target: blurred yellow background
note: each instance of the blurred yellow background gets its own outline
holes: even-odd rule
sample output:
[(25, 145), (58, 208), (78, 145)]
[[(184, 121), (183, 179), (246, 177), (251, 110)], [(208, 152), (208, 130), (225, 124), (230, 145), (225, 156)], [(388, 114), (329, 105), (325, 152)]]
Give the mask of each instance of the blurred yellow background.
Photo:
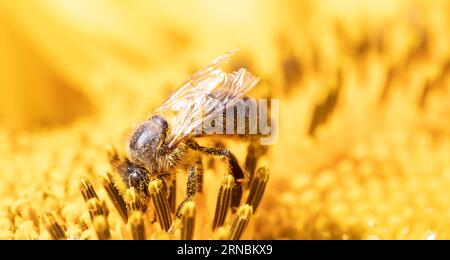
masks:
[(234, 66), (245, 66), (262, 79), (261, 88), (266, 87), (271, 98), (280, 98), (280, 142), (272, 148), (267, 159), (271, 177), (261, 208), (253, 220), (254, 238), (261, 239), (450, 239), (450, 1), (359, 1), (355, 0), (283, 1), (268, 0), (228, 1), (168, 1), (66, 0), (18, 1), (0, 0), (0, 239), (45, 239), (50, 237), (39, 219), (42, 214), (53, 210), (61, 217), (71, 232), (79, 234), (87, 229), (83, 201), (78, 188), (78, 179), (84, 176), (94, 177), (110, 170), (105, 152), (108, 145), (121, 146), (128, 131), (153, 110), (194, 71), (219, 54), (238, 48), (242, 56)]

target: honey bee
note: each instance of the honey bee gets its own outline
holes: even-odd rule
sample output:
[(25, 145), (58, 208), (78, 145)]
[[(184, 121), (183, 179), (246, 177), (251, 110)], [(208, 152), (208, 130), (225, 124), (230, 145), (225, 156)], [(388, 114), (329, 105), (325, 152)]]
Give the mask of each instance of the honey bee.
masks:
[[(192, 199), (195, 192), (202, 192), (202, 174), (201, 155), (205, 155), (226, 158), (229, 172), (234, 178), (235, 186), (232, 193), (232, 206), (234, 210), (239, 206), (242, 194), (242, 184), (246, 176), (233, 153), (224, 148), (214, 147), (205, 147), (198, 144), (195, 139), (205, 135), (201, 130), (204, 123), (215, 118), (224, 116), (226, 110), (233, 109), (241, 100), (246, 99), (245, 95), (258, 84), (259, 79), (243, 68), (237, 70), (231, 73), (224, 72), (221, 67), (229, 61), (234, 53), (229, 53), (216, 58), (207, 66), (194, 74), (183, 84), (152, 114), (133, 132), (127, 143), (127, 158), (121, 158), (116, 154), (110, 158), (113, 167), (128, 188), (135, 188), (144, 199), (147, 195), (148, 182), (155, 178), (163, 179), (167, 186), (167, 192), (172, 211), (175, 212), (175, 189), (168, 184), (174, 183), (174, 176), (177, 169), (184, 169), (188, 171), (188, 187), (186, 197), (178, 208), (176, 215), (177, 217), (183, 204)], [(250, 152), (246, 161), (247, 171), (253, 171), (256, 163), (256, 155), (253, 145), (248, 147)], [(245, 132), (242, 136), (248, 136)]]

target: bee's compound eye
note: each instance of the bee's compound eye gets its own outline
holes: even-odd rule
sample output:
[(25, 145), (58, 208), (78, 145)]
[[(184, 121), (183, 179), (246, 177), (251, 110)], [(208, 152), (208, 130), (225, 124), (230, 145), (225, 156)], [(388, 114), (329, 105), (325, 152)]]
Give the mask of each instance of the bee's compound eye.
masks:
[(158, 141), (157, 140), (160, 134), (158, 133), (160, 133), (159, 129), (149, 122), (146, 122), (143, 124), (135, 131), (130, 140), (129, 147), (133, 150), (139, 150), (144, 148), (148, 146), (153, 146), (151, 145)]
[(149, 121), (150, 121), (154, 124), (164, 133), (167, 129), (168, 128), (168, 124), (167, 122), (162, 116), (158, 115), (153, 115), (155, 116), (150, 117)]
[(146, 121), (135, 131), (130, 140), (129, 146), (130, 150), (135, 151), (141, 151), (145, 149), (153, 149), (157, 148), (158, 144), (164, 141), (168, 127), (167, 121), (159, 115), (155, 115), (150, 118)]

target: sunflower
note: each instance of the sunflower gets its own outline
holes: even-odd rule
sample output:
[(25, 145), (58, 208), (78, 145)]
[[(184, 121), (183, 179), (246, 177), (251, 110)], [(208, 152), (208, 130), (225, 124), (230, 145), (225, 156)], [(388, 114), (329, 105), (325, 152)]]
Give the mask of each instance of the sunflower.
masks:
[[(331, 1), (327, 0), (313, 1), (201, 1), (156, 2), (148, 1), (0, 1), (0, 239), (208, 239), (449, 239), (450, 199), (450, 83), (450, 4), (445, 1)], [(154, 199), (144, 206), (138, 204), (133, 190), (117, 191), (108, 174), (112, 174), (107, 155), (110, 146), (122, 148), (126, 135), (138, 122), (161, 104), (167, 96), (189, 76), (213, 57), (234, 49), (241, 49), (242, 57), (235, 62), (235, 67), (246, 67), (262, 79), (255, 95), (279, 99), (279, 140), (262, 160), (257, 182), (248, 188), (242, 207), (236, 212), (224, 211), (232, 181), (223, 175), (224, 169), (220, 162), (205, 162), (205, 192), (193, 202), (185, 205), (176, 224), (161, 195), (161, 183), (151, 183)], [(244, 145), (232, 141), (225, 141), (243, 166), (246, 154)], [(177, 194), (184, 194), (186, 174), (177, 176)]]

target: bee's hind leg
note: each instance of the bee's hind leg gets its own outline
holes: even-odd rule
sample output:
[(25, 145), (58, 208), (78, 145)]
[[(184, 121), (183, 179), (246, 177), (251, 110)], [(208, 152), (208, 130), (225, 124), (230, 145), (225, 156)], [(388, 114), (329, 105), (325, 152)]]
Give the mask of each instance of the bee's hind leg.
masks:
[(202, 174), (201, 171), (202, 169), (198, 167), (198, 163), (194, 166), (189, 168), (188, 173), (187, 185), (186, 192), (186, 196), (183, 200), (179, 205), (176, 211), (175, 217), (180, 220), (183, 206), (188, 202), (194, 200), (196, 192), (197, 192), (200, 185), (199, 184), (199, 176), (203, 175)]
[(243, 180), (244, 181), (245, 177), (244, 173), (237, 160), (235, 156), (228, 150), (224, 148), (209, 147), (205, 147), (201, 146), (192, 139), (186, 142), (189, 148), (211, 156), (216, 156), (223, 157), (227, 158), (228, 162), (229, 171), (232, 175), (234, 179), (235, 184), (232, 190), (232, 194), (231, 207), (233, 212), (236, 212), (240, 204), (243, 190), (242, 185)]
[[(215, 159), (212, 157), (210, 157), (206, 162), (207, 167), (210, 169), (215, 169), (216, 163)], [(215, 140), (212, 146), (218, 148), (224, 148), (226, 147), (224, 142), (220, 140)]]
[(196, 186), (196, 190), (198, 193), (202, 193), (203, 191), (203, 187), (204, 171), (203, 166), (202, 159), (199, 155), (197, 159), (196, 159), (194, 168), (196, 173), (195, 174), (197, 183)]

